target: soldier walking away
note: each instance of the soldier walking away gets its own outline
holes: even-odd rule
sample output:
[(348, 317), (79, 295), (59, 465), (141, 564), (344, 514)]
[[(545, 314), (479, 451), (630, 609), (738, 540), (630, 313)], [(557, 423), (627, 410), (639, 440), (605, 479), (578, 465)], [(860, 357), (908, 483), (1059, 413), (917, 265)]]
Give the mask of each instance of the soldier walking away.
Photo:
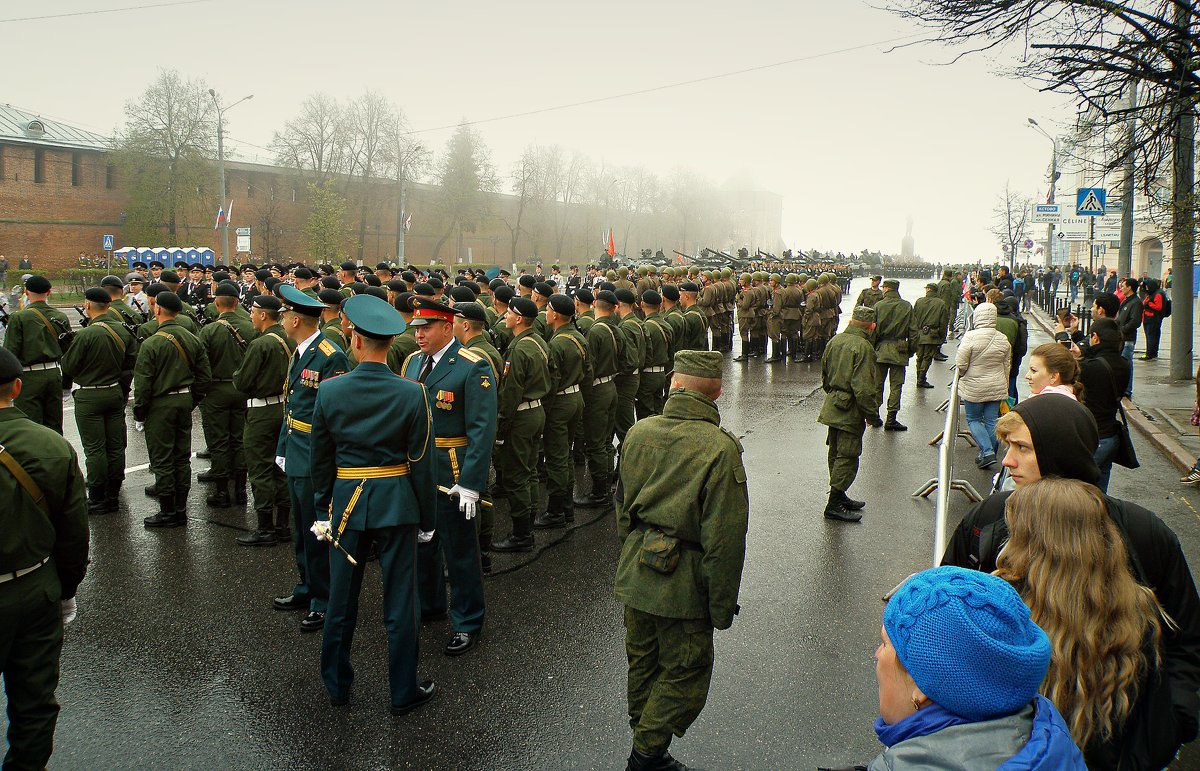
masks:
[(59, 362), (70, 345), (73, 334), (69, 320), (64, 313), (47, 305), (52, 286), (48, 279), (39, 275), (32, 275), (25, 280), (26, 306), (10, 315), (2, 347), (13, 353), (22, 364), (22, 385), (15, 406), (34, 422), (48, 427), (61, 435), (63, 423), (64, 382)]
[(391, 338), (406, 328), (400, 314), (383, 299), (365, 294), (348, 298), (343, 306), (352, 329), (351, 342), (360, 364), (350, 373), (321, 382), (311, 420), (311, 484), (318, 512), (329, 512), (331, 520), (315, 523), (312, 530), (324, 541), (332, 542), (327, 611), (320, 656), (322, 678), (333, 706), (348, 705), (354, 676), (350, 658), (368, 544), (378, 546), (383, 585), (383, 617), (387, 634), (391, 714), (399, 717), (427, 703), (435, 694), (434, 682), (418, 680), (419, 627), (415, 573), (419, 532), (433, 534), (437, 491), (432, 449), (430, 406), (423, 386), (395, 375), (385, 363)]
[[(877, 368), (877, 387), (880, 403), (886, 379), (890, 384), (887, 402), (887, 420), (881, 423), (886, 431), (906, 431), (907, 427), (897, 420), (908, 361), (912, 354), (912, 341), (916, 336), (913, 326), (913, 310), (911, 305), (899, 296), (899, 280), (889, 279), (883, 282), (883, 297), (873, 306), (876, 313), (876, 329), (874, 338)], [(866, 416), (869, 424), (877, 427), (880, 423), (878, 412)]]
[(89, 539), (84, 482), (75, 451), (62, 436), (28, 418), (13, 405), (22, 388), (22, 364), (12, 352), (0, 348), (0, 497), (4, 502), (4, 547), (0, 552), (0, 663), (8, 705), (8, 750), (3, 761), (4, 769), (45, 769), (53, 751), (54, 732), (60, 707), (55, 697), (64, 627), (77, 616), (76, 587), (83, 580), (88, 562)]
[(917, 387), (926, 389), (935, 387), (927, 380), (927, 374), (939, 345), (944, 341), (944, 332), (949, 321), (949, 310), (944, 302), (938, 295), (938, 284), (930, 281), (925, 288), (925, 296), (917, 300), (913, 308), (913, 325), (915, 336), (916, 351), (917, 361)]
[(824, 513), (825, 518), (849, 522), (859, 522), (865, 503), (848, 498), (847, 493), (857, 474), (865, 429), (864, 415), (876, 414), (880, 403), (880, 394), (876, 381), (876, 354), (870, 338), (875, 329), (875, 309), (857, 306), (846, 329), (829, 343), (822, 360), (822, 387), (827, 393), (817, 421), (828, 427), (828, 462), (830, 490)]
[(615, 581), (615, 598), (625, 606), (628, 710), (633, 736), (627, 770), (685, 769), (668, 753), (672, 735), (682, 737), (701, 712), (707, 698), (713, 667), (713, 629), (729, 629), (739, 609), (737, 601), (744, 561), (748, 516), (747, 480), (738, 439), (720, 427), (716, 400), (721, 395), (722, 355), (718, 352), (682, 351), (676, 355), (671, 393), (662, 414), (639, 422), (628, 432), (620, 469), (623, 494), (618, 516), (618, 534), (623, 543)]

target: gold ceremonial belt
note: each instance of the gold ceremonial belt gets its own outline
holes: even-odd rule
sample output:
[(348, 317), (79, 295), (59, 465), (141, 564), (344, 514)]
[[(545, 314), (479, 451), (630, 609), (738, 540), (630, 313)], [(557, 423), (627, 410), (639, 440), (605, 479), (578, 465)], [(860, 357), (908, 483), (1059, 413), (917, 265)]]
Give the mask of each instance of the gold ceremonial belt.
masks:
[(440, 448), (455, 448), (466, 447), (469, 443), (467, 437), (451, 437), (447, 438), (435, 438), (435, 447)]
[(408, 475), (410, 470), (409, 464), (406, 463), (392, 466), (358, 467), (351, 468), (337, 467), (337, 479), (370, 479), (400, 477)]
[(304, 433), (311, 433), (312, 429), (312, 425), (307, 423), (296, 420), (289, 415), (286, 420), (286, 423), (288, 427)]

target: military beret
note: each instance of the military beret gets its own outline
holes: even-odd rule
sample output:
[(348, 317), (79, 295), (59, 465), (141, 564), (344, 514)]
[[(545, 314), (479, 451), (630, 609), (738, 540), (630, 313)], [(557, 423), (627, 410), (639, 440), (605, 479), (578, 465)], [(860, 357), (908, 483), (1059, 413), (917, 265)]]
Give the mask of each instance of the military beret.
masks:
[(615, 292), (611, 290), (602, 289), (596, 294), (595, 301), (604, 302), (615, 306), (618, 301)]
[(579, 288), (575, 294), (575, 299), (586, 305), (591, 305), (594, 301), (595, 298), (591, 290), (584, 288)]
[(537, 281), (534, 276), (527, 274), (523, 274), (518, 279), (518, 284), (523, 287), (531, 289), (535, 287)]
[(263, 268), (255, 271), (254, 274), (254, 278), (258, 281), (265, 281), (273, 276), (269, 268)]
[(312, 271), (305, 267), (298, 267), (292, 272), (296, 279), (305, 280), (311, 280), (314, 276)]
[(240, 293), (237, 285), (227, 281), (218, 283), (213, 293), (215, 297), (232, 297), (236, 298), (240, 296)]
[(615, 293), (617, 287), (612, 282), (608, 281), (602, 281), (598, 286), (598, 290), (603, 291), (607, 290)]
[(509, 306), (509, 310), (524, 318), (533, 319), (537, 318), (539, 314), (538, 308), (533, 301), (523, 297), (513, 298)]
[(937, 291), (939, 289), (939, 285), (935, 282), (930, 282), (926, 284), (926, 289), (931, 290)]
[(168, 286), (160, 282), (154, 282), (147, 286), (144, 291), (147, 296), (152, 298), (165, 291), (171, 291)]
[(6, 385), (12, 382), (21, 376), (23, 369), (21, 362), (12, 352), (5, 348), (0, 348), (0, 385)]
[(455, 310), (464, 318), (473, 321), (487, 323), (487, 316), (486, 311), (483, 306), (475, 302), (456, 303)]
[(415, 284), (412, 291), (418, 296), (433, 297), (436, 293), (434, 288), (429, 282), (422, 282)]
[(121, 290), (124, 286), (124, 281), (119, 277), (115, 275), (106, 275), (101, 280), (99, 285), (102, 287), (108, 287), (110, 286)]
[(682, 283), (679, 287), (679, 292), (689, 292), (694, 293), (699, 292), (699, 286), (694, 282), (689, 281)]
[(890, 278), (882, 281), (882, 286), (888, 288), (895, 290), (898, 290), (900, 286), (900, 283), (898, 279)]
[(374, 285), (368, 285), (365, 290), (360, 294), (367, 295), (387, 301), (387, 292), (383, 287)]
[(853, 309), (852, 320), (867, 323), (874, 323), (876, 320), (876, 314), (873, 308), (865, 306), (858, 306)]
[(177, 287), (181, 282), (181, 281), (177, 274), (173, 272), (163, 272), (160, 277), (160, 281)]
[(405, 291), (397, 295), (393, 303), (394, 307), (400, 312), (412, 314), (414, 309), (412, 301), (415, 296), (411, 291)]
[(323, 288), (317, 294), (318, 299), (327, 306), (332, 307), (339, 307), (344, 299), (348, 299), (337, 289)]
[(172, 312), (177, 313), (181, 312), (183, 308), (183, 304), (181, 298), (173, 292), (164, 292), (159, 293), (156, 299), (157, 306)]
[(253, 297), (251, 302), (252, 306), (265, 310), (278, 312), (283, 306), (275, 296), (266, 294), (260, 294)]
[(353, 262), (348, 260), (342, 262), (339, 266), (341, 270), (349, 272), (353, 272), (357, 270), (358, 266)]
[(303, 315), (315, 318), (320, 316), (325, 307), (323, 303), (290, 285), (280, 283), (275, 288), (275, 293), (287, 310), (293, 311)]
[(87, 301), (95, 303), (107, 304), (111, 303), (112, 299), (111, 295), (104, 289), (100, 287), (91, 287), (84, 291), (84, 297)]
[(538, 294), (548, 298), (554, 294), (554, 287), (548, 283), (544, 282), (536, 282), (533, 288), (533, 291)]
[(368, 273), (363, 278), (365, 284), (369, 287), (382, 287), (381, 279), (373, 273)]
[(515, 293), (511, 286), (503, 285), (493, 290), (493, 295), (494, 301), (507, 305), (510, 301), (514, 299)]
[(444, 282), (439, 278), (435, 276), (430, 276), (426, 283), (435, 290), (444, 288)]
[(490, 290), (494, 291), (498, 288), (502, 286), (506, 286), (506, 282), (502, 279), (498, 277), (489, 282), (488, 286)]
[(408, 291), (408, 286), (403, 280), (397, 279), (393, 279), (386, 282), (384, 286), (389, 290), (396, 293)]
[(417, 280), (416, 274), (410, 271), (403, 271), (400, 276), (401, 279), (406, 282), (415, 284)]
[(220, 271), (213, 274), (213, 280), (217, 282), (225, 281), (229, 280), (231, 276), (228, 272), (224, 271)]
[(475, 298), (475, 294), (467, 287), (463, 286), (455, 286), (449, 290), (450, 297), (456, 304), (462, 302), (473, 302)]
[(720, 352), (688, 350), (676, 352), (674, 359), (673, 370), (676, 374), (687, 375), (703, 378), (714, 378), (718, 379), (722, 377), (723, 356)]
[(390, 265), (386, 262), (380, 262), (375, 266), (375, 270), (391, 270)]
[(670, 284), (664, 284), (661, 290), (662, 297), (666, 300), (674, 302), (678, 302), (680, 295), (679, 288)]
[(45, 294), (51, 291), (52, 286), (50, 281), (46, 277), (39, 275), (32, 275), (24, 281), (25, 289), (35, 294)]
[(150, 269), (154, 269), (156, 268), (161, 269), (165, 267), (163, 263), (159, 261), (152, 261), (148, 264)]
[(322, 287), (336, 290), (341, 288), (341, 284), (336, 277), (327, 275), (321, 278), (319, 285)]
[(575, 305), (573, 300), (569, 297), (563, 294), (555, 294), (549, 298), (549, 305), (551, 309), (560, 314), (565, 316), (572, 317), (575, 315)]
[(622, 288), (617, 290), (615, 294), (618, 302), (632, 305), (637, 303), (637, 298), (632, 290)]
[(403, 318), (386, 300), (368, 295), (357, 295), (345, 300), (342, 309), (354, 330), (360, 334), (375, 339), (386, 339), (402, 333), (407, 327)]
[(656, 291), (652, 290), (648, 290), (642, 293), (641, 301), (646, 305), (655, 306), (661, 306), (662, 302), (662, 296)]

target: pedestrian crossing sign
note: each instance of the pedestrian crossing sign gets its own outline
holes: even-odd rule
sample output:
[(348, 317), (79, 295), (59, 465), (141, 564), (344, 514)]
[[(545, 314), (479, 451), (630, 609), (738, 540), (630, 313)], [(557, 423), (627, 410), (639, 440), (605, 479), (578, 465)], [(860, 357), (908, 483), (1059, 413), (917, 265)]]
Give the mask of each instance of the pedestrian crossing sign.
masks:
[(1106, 188), (1079, 188), (1077, 192), (1076, 216), (1104, 216), (1106, 207)]
[(102, 245), (103, 251), (112, 251), (114, 246), (114, 236), (111, 234), (103, 234)]

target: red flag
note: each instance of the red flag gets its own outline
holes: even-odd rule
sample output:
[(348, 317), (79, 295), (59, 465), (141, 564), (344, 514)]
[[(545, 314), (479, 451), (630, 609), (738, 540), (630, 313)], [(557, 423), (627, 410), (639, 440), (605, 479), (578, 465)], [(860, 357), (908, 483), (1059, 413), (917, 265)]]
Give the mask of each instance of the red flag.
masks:
[(613, 232), (610, 226), (609, 238), (608, 236), (607, 254), (611, 257), (615, 256), (615, 242), (613, 236)]

